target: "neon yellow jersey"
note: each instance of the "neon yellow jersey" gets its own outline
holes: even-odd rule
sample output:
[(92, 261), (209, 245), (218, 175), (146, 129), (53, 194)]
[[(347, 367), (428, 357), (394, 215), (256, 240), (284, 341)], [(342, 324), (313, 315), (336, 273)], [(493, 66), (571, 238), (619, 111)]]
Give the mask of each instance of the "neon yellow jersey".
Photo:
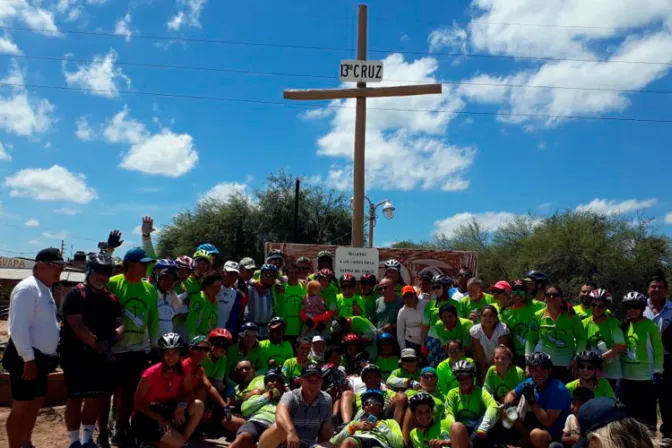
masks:
[(472, 328), (473, 324), (469, 319), (459, 318), (454, 329), (449, 330), (445, 328), (443, 321), (439, 320), (435, 322), (435, 332), (440, 340), (442, 345), (444, 345), (452, 340), (457, 340), (461, 341), (464, 348), (471, 348), (472, 339), (469, 330)]
[(495, 303), (494, 299), (492, 295), (487, 293), (483, 293), (483, 297), (476, 301), (474, 300), (468, 295), (464, 297), (460, 300), (460, 308), (458, 308), (459, 316), (466, 319), (470, 319), (471, 311), (478, 311), (479, 315), (472, 321), (475, 323), (480, 323), (480, 314), (485, 306), (489, 305), (493, 305)]
[(347, 298), (342, 295), (344, 294), (338, 294), (336, 298), (337, 306), (337, 310), (339, 317), (351, 317), (355, 316), (353, 307), (355, 303), (359, 306), (363, 313), (367, 312), (366, 311), (366, 304), (364, 300), (361, 296), (357, 295)]
[(280, 368), (284, 365), (285, 361), (293, 357), (293, 350), (291, 345), (288, 341), (284, 341), (279, 344), (274, 344), (269, 340), (264, 340), (259, 342), (259, 366), (258, 373), (265, 373), (269, 368), (269, 361), (274, 360), (274, 368)]
[(583, 325), (577, 316), (561, 313), (555, 321), (547, 312), (546, 308), (535, 313), (529, 327), (526, 345), (526, 355), (539, 350), (545, 352), (551, 356), (554, 365), (566, 367), (570, 365), (574, 358), (575, 354), (584, 350), (586, 345), (586, 334)]
[(468, 394), (464, 393), (458, 388), (452, 389), (448, 394), (446, 402), (446, 417), (444, 421), (448, 428), (455, 422), (459, 422), (464, 424), (468, 428), (486, 433), (493, 427), (497, 420), (498, 414), (497, 403), (489, 393), (478, 386), (474, 386), (472, 392)]
[(301, 333), (302, 323), (299, 314), (303, 307), (303, 299), (306, 295), (306, 287), (300, 283), (292, 286), (286, 283), (283, 285), (284, 293), (278, 293), (276, 288), (272, 288), (274, 314), (285, 319), (286, 323), (285, 335), (289, 336), (297, 336)]
[(519, 366), (512, 365), (503, 379), (496, 371), (495, 366), (491, 366), (488, 370), (485, 377), (484, 388), (486, 390), (490, 393), (497, 402), (502, 403), (507, 394), (525, 379), (525, 373)]
[(581, 384), (579, 379), (566, 384), (566, 387), (570, 394), (571, 395), (577, 387), (586, 387), (592, 390), (595, 397), (608, 397), (615, 398), (615, 394), (613, 389), (609, 381), (605, 378), (601, 378), (595, 387), (590, 387), (589, 385)]
[(194, 337), (199, 335), (206, 336), (217, 326), (218, 308), (218, 304), (216, 300), (212, 302), (206, 297), (204, 291), (190, 296), (189, 311), (187, 317), (187, 327), (188, 339), (191, 341)]
[(426, 428), (417, 427), (411, 430), (410, 437), (412, 448), (429, 448), (429, 442), (433, 440), (449, 440), (449, 427), (442, 421), (437, 421), (435, 420), (430, 427)]
[(146, 281), (132, 282), (127, 281), (123, 273), (110, 278), (107, 287), (110, 292), (115, 295), (122, 309), (124, 330), (122, 338), (112, 349), (114, 353), (122, 353), (132, 351), (147, 351), (150, 347), (150, 340), (152, 346), (157, 344), (159, 336), (159, 322), (157, 302), (158, 297), (155, 287)]

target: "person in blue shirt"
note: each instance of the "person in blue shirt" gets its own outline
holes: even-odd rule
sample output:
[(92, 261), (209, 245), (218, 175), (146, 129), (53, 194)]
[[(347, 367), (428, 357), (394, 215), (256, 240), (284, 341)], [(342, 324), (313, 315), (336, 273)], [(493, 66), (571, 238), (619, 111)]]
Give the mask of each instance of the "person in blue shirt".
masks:
[(525, 399), (527, 411), (516, 423), (514, 427), (529, 444), (535, 448), (548, 447), (551, 442), (560, 442), (565, 422), (570, 412), (571, 397), (569, 392), (561, 381), (552, 376), (551, 372), (553, 364), (549, 354), (541, 352), (535, 352), (528, 356), (526, 362), (530, 377), (525, 380), (507, 395), (504, 401), (505, 405), (518, 405), (521, 399)]

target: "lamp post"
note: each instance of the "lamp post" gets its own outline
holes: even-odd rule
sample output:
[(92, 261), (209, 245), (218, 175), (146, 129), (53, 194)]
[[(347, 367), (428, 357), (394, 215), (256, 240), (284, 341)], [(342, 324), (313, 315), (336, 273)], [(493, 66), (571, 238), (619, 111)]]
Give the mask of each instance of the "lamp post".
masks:
[[(374, 231), (375, 223), (377, 219), (376, 212), (377, 209), (382, 206), (383, 214), (386, 219), (394, 219), (396, 209), (392, 202), (387, 199), (375, 204), (366, 196), (363, 198), (368, 202), (369, 208), (369, 225), (368, 242), (369, 247), (373, 247), (373, 243)], [(354, 198), (352, 198), (353, 204), (354, 209)]]

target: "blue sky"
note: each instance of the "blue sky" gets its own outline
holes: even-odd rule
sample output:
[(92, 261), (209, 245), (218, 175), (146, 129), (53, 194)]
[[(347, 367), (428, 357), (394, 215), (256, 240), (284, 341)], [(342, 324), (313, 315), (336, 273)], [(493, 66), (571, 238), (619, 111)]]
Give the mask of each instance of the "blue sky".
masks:
[[(353, 101), (322, 103), (307, 107), (282, 100), (283, 88), (338, 88), (338, 62), (354, 56), (355, 35), (357, 2), (233, 2), (206, 0), (4, 0), (0, 1), (0, 233), (0, 254), (29, 253), (64, 240), (76, 250), (92, 250), (111, 228), (121, 228), (129, 245), (141, 241), (136, 229), (145, 213), (154, 216), (160, 228), (177, 212), (193, 206), (203, 196), (227, 197), (231, 190), (251, 194), (269, 173), (283, 167), (311, 182), (346, 190), (350, 188), (354, 119)], [(657, 1), (478, 0), (449, 2), (429, 1), (417, 2), (369, 2), (369, 58), (385, 60), (385, 85), (444, 81), (442, 95), (369, 100), (367, 136), (367, 195), (375, 201), (391, 199), (398, 210), (394, 221), (379, 220), (375, 240), (381, 245), (404, 239), (427, 240), (436, 232), (448, 233), (473, 218), (491, 230), (520, 214), (582, 209), (607, 214), (645, 212), (664, 233), (672, 230), (669, 139), (672, 123), (570, 119), (577, 116), (671, 120), (672, 87), (672, 3)], [(148, 93), (254, 100), (259, 103), (153, 96)]]

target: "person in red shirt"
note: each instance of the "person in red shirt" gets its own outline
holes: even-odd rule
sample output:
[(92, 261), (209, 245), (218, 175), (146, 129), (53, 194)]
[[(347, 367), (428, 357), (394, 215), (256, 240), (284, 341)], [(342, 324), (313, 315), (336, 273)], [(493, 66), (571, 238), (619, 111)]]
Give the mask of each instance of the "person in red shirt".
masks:
[(177, 448), (182, 448), (189, 439), (200, 421), (204, 411), (204, 405), (201, 400), (193, 398), (193, 394), (188, 391), (185, 385), (185, 371), (182, 364), (182, 357), (186, 349), (186, 345), (183, 339), (176, 333), (167, 333), (158, 340), (158, 348), (161, 352), (162, 358), (161, 362), (150, 367), (143, 373), (135, 394), (133, 414), (131, 418), (131, 428), (136, 437), (142, 441), (150, 443), (159, 443), (162, 447)]

